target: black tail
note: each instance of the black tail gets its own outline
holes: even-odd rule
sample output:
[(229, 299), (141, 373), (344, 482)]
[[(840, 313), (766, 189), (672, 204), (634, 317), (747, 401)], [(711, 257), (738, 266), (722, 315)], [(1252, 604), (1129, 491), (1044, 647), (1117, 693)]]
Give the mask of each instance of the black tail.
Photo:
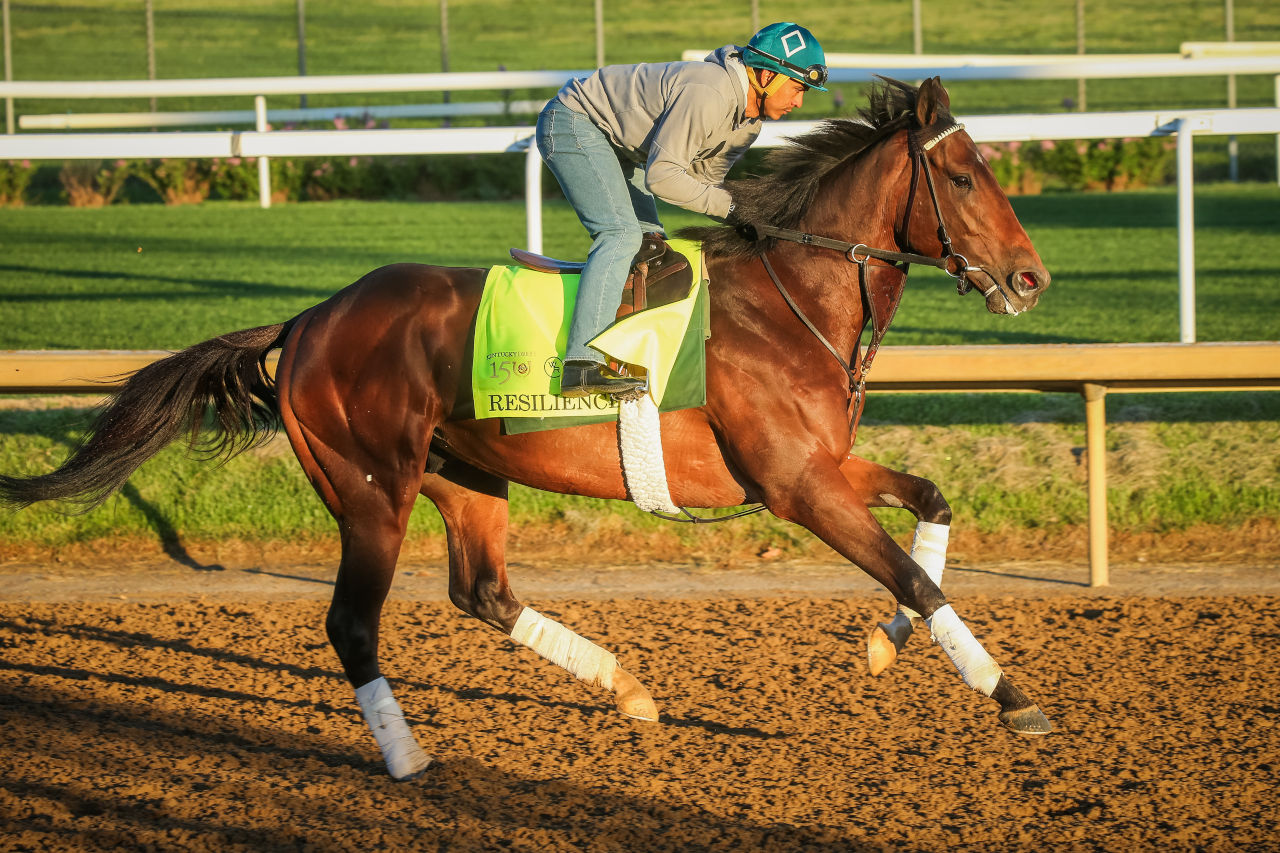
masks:
[[(151, 364), (133, 374), (100, 415), (71, 457), (57, 471), (29, 478), (0, 477), (0, 502), (21, 508), (40, 501), (58, 500), (84, 504), (84, 512), (99, 505), (124, 484), (138, 467), (186, 431), (190, 448), (211, 458), (226, 459), (273, 436), (278, 426), (277, 393), (264, 365), (267, 352), (283, 340), (288, 323), (229, 333), (196, 345)], [(215, 421), (210, 429), (204, 430), (205, 410), (212, 409)]]

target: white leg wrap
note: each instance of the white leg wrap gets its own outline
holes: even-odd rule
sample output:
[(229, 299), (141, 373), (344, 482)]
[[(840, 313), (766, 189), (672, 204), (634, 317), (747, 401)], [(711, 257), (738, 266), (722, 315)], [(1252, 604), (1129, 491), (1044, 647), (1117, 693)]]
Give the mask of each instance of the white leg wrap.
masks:
[(529, 648), (549, 661), (565, 669), (580, 680), (609, 689), (613, 689), (613, 676), (618, 664), (615, 656), (558, 623), (525, 606), (510, 635), (513, 640)]
[(679, 513), (670, 495), (666, 473), (660, 433), (659, 410), (647, 392), (636, 399), (623, 399), (620, 404), (618, 430), (623, 473), (629, 494), (637, 507), (646, 512), (657, 510), (669, 513)]
[(951, 605), (947, 605), (935, 612), (927, 621), (933, 639), (940, 644), (960, 673), (967, 686), (987, 696), (992, 694), (1002, 674), (999, 667), (955, 613)]
[[(934, 583), (940, 588), (945, 565), (949, 533), (949, 525), (919, 521), (916, 527), (910, 556), (926, 573)], [(909, 618), (919, 618), (919, 614), (908, 608), (902, 606), (901, 611)]]
[(385, 678), (381, 677), (355, 689), (356, 697), (365, 720), (372, 731), (386, 763), (390, 775), (397, 779), (403, 779), (416, 774), (428, 766), (430, 759), (419, 747), (405, 721), (403, 713)]

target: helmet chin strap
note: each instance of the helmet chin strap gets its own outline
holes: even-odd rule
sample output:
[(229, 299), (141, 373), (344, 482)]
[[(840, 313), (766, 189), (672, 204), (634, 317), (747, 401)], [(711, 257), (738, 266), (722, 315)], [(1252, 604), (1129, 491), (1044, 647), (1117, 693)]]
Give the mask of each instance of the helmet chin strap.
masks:
[(761, 101), (780, 90), (789, 77), (775, 71), (773, 78), (767, 86), (760, 84), (759, 79), (760, 69), (748, 66), (747, 71), (749, 83), (752, 90), (760, 97)]

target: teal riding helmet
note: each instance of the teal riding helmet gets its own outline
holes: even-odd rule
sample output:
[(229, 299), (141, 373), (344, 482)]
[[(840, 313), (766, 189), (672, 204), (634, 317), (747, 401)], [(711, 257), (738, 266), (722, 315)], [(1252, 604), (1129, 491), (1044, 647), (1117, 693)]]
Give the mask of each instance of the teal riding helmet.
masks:
[(768, 25), (755, 34), (743, 51), (743, 63), (749, 67), (770, 70), (803, 83), (809, 88), (826, 91), (825, 85), (828, 75), (823, 48), (809, 30), (794, 23), (782, 22)]

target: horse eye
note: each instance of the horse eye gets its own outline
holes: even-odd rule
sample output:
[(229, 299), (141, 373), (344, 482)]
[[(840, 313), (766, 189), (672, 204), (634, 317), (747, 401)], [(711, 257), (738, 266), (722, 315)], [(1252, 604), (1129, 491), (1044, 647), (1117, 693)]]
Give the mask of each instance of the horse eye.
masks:
[(972, 181), (968, 175), (958, 175), (952, 178), (953, 185), (960, 189), (969, 190), (973, 188), (973, 184)]

